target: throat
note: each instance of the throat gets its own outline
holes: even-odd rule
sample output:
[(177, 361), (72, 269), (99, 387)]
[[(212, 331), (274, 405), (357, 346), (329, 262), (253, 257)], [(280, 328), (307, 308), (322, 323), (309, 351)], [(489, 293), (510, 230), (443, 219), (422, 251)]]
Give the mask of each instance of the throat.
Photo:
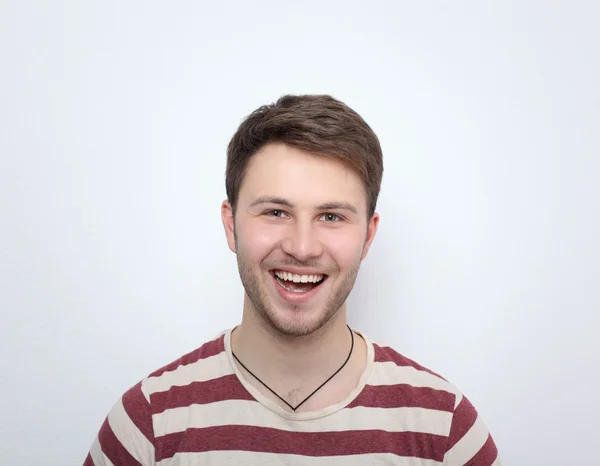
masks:
[[(255, 359), (254, 364), (250, 358), (243, 362), (236, 354), (232, 340), (232, 356), (251, 379), (251, 383), (267, 397), (275, 397), (282, 404), (294, 413), (300, 408), (307, 411), (323, 408), (344, 400), (356, 385), (354, 364), (348, 364), (354, 352), (355, 346), (354, 332), (346, 325), (349, 336), (349, 348), (342, 348), (342, 342), (333, 342), (336, 349), (335, 361), (327, 357), (323, 358), (323, 351), (319, 351), (313, 356), (320, 357), (319, 362), (313, 357), (310, 366), (300, 369), (296, 375), (291, 377), (287, 376), (287, 369), (281, 370), (272, 369), (276, 364), (269, 364), (264, 360), (270, 357)], [(304, 286), (308, 283), (281, 282), (285, 284)], [(270, 354), (277, 360), (277, 351), (270, 350)], [(330, 348), (322, 347), (325, 352), (331, 355)], [(349, 365), (344, 373), (339, 373)], [(329, 339), (326, 343), (332, 343)], [(342, 353), (337, 354), (341, 349)], [(249, 366), (244, 365), (249, 362)]]

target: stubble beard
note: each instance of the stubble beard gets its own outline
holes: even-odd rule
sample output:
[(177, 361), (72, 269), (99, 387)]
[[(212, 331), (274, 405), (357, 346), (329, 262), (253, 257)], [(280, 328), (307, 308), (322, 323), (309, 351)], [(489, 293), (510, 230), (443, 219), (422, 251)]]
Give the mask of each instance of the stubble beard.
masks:
[(292, 316), (288, 319), (284, 319), (277, 315), (277, 311), (269, 297), (266, 289), (267, 285), (259, 274), (263, 273), (262, 268), (256, 274), (252, 269), (251, 265), (237, 245), (237, 258), (239, 274), (246, 293), (259, 318), (272, 330), (285, 337), (299, 337), (309, 335), (325, 326), (344, 304), (352, 289), (356, 280), (360, 265), (360, 261), (346, 273), (341, 282), (333, 291), (332, 295), (328, 299), (323, 310), (317, 314), (316, 318), (309, 320), (305, 319), (299, 306), (292, 306)]

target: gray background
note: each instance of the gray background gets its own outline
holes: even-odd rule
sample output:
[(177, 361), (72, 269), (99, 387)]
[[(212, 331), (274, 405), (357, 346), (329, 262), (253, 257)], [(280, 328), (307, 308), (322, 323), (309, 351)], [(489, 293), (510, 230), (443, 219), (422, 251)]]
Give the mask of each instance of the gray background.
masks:
[(332, 93), (358, 110), (379, 134), (385, 154), (384, 183), (379, 206), (381, 228), (349, 302), (350, 324), (450, 379), (474, 402), (496, 439), (506, 465), (597, 465), (600, 302), (600, 95), (598, 3), (590, 1), (420, 2), (381, 1), (279, 2), (39, 1), (0, 1), (0, 375), (0, 463), (8, 465), (80, 465), (108, 410), (124, 390), (152, 371), (239, 322), (242, 296), (234, 255), (227, 249), (218, 212), (224, 193), (225, 146), (244, 115), (284, 93)]

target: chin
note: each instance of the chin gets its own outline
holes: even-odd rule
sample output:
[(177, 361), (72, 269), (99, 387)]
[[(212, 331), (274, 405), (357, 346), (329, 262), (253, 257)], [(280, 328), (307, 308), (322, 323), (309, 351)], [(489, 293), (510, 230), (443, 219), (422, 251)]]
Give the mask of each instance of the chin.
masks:
[(293, 309), (279, 309), (275, 310), (273, 307), (263, 315), (266, 324), (279, 334), (288, 337), (299, 337), (309, 335), (317, 331), (326, 325), (336, 312), (329, 312), (325, 309), (321, 309), (317, 311), (313, 311), (300, 309), (296, 305)]

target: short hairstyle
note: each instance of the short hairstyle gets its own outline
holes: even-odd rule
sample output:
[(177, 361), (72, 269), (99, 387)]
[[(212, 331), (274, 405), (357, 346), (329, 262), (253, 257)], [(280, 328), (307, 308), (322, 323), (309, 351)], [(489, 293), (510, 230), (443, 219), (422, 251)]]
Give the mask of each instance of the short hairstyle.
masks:
[(363, 182), (367, 195), (367, 211), (369, 219), (375, 211), (383, 174), (383, 160), (381, 147), (377, 136), (360, 115), (345, 104), (328, 95), (285, 95), (272, 104), (261, 106), (244, 119), (228, 144), (226, 172), (226, 192), (233, 211), (235, 212), (240, 188), (244, 178), (250, 158), (266, 144), (274, 142), (283, 143), (311, 154), (337, 160), (355, 172)]

